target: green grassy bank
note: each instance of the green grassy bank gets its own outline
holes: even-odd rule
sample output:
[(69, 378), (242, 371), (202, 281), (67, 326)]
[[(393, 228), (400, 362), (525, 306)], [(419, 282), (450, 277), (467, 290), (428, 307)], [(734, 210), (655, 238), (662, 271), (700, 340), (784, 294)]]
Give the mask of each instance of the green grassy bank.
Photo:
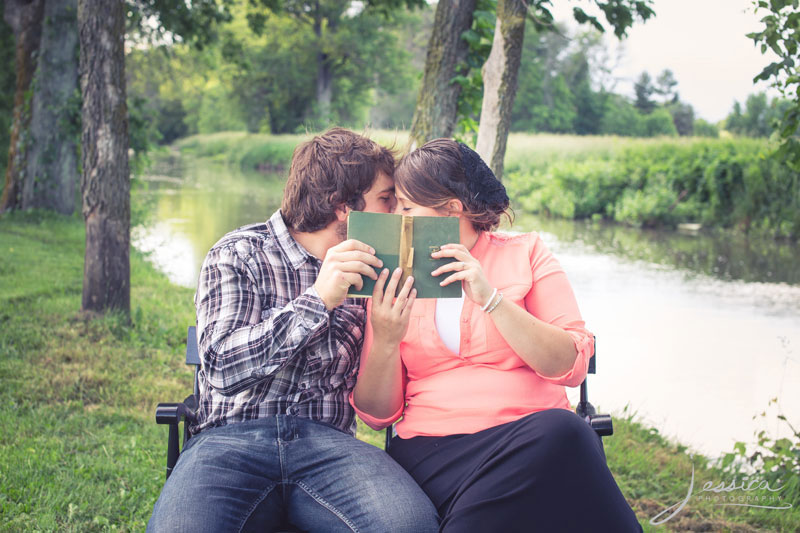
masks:
[[(4, 429), (0, 435), (0, 531), (143, 531), (164, 479), (166, 428), (154, 424), (154, 406), (160, 401), (174, 401), (184, 397), (191, 385), (191, 373), (183, 364), (185, 326), (195, 321), (191, 290), (170, 284), (141, 254), (132, 253), (132, 324), (113, 316), (92, 320), (80, 315), (84, 233), (79, 217), (65, 217), (36, 212), (0, 215), (0, 423)], [(702, 458), (689, 458), (684, 447), (668, 442), (655, 430), (639, 424), (630, 413), (616, 413), (614, 436), (605, 440), (609, 465), (626, 497), (636, 511), (646, 531), (796, 531), (800, 526), (800, 517), (794, 512), (715, 506), (710, 502), (692, 499), (679, 515), (657, 529), (646, 522), (658, 512), (685, 498), (694, 462), (696, 491), (705, 481), (730, 482), (732, 476), (709, 467)], [(383, 436), (362, 428), (359, 437), (379, 446)]]
[[(512, 134), (509, 139), (506, 161), (505, 183), (517, 209), (571, 219), (589, 218), (610, 220), (637, 227), (674, 227), (685, 223), (793, 240), (800, 238), (800, 176), (783, 165), (769, 158), (770, 146), (766, 140), (749, 139), (664, 138), (638, 139), (609, 136), (581, 136), (538, 134)], [(226, 132), (192, 137), (177, 142), (180, 152), (236, 165), (244, 169), (280, 169), (288, 167), (294, 146), (310, 135), (254, 135), (243, 133)], [(380, 142), (402, 149), (407, 145), (407, 132), (380, 131), (366, 132)]]

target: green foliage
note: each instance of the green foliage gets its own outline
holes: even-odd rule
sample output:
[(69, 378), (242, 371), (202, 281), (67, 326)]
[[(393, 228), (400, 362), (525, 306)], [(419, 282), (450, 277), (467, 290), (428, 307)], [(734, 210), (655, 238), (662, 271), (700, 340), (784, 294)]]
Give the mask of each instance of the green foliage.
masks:
[(129, 39), (152, 44), (168, 42), (173, 40), (189, 42), (199, 49), (213, 42), (217, 36), (216, 32), (218, 25), (231, 19), (230, 8), (234, 0), (194, 0), (190, 2), (176, 2), (172, 0), (126, 0), (126, 33)]
[[(797, 506), (800, 501), (800, 431), (794, 428), (784, 414), (778, 414), (777, 419), (790, 430), (791, 437), (777, 438), (770, 435), (764, 430), (759, 431), (756, 436), (756, 443), (748, 452), (748, 444), (744, 442), (737, 442), (734, 447), (734, 451), (726, 454), (720, 459), (720, 466), (726, 471), (733, 474), (739, 474), (744, 465), (761, 473), (758, 477), (767, 482), (772, 490), (778, 490), (784, 505), (788, 503)], [(777, 398), (771, 398), (770, 405), (779, 403)], [(766, 418), (766, 411), (760, 414), (762, 418)]]
[[(356, 16), (345, 16), (336, 23), (336, 30), (317, 37), (312, 26), (285, 10), (253, 18), (244, 2), (236, 2), (230, 7), (231, 20), (218, 26), (217, 39), (200, 50), (183, 44), (131, 50), (126, 58), (129, 94), (145, 99), (164, 143), (188, 134), (233, 131), (288, 133), (324, 128), (328, 122), (315, 122), (317, 65), (318, 54), (323, 53), (329, 58), (332, 77), (332, 99), (329, 120), (345, 125), (365, 123), (373, 92), (377, 90), (389, 95), (409, 90), (414, 80), (407, 53), (400, 44), (396, 26), (408, 24), (404, 11), (388, 17), (371, 10), (364, 10)], [(257, 25), (260, 35), (250, 28)]]
[(644, 129), (643, 118), (634, 105), (629, 102), (626, 98), (615, 94), (609, 94), (605, 100), (605, 104), (600, 129), (601, 133), (609, 135), (615, 135), (633, 137), (644, 136)]
[(673, 117), (667, 109), (663, 108), (658, 108), (647, 115), (643, 117), (642, 125), (644, 136), (650, 137), (663, 136), (676, 136), (678, 132), (673, 121)]
[(708, 122), (703, 119), (696, 119), (694, 123), (693, 132), (694, 136), (703, 137), (718, 138), (720, 134), (717, 125)]
[(681, 136), (692, 136), (694, 132), (694, 111), (691, 105), (678, 101), (667, 104), (666, 108), (669, 112), (672, 118), (676, 133)]
[[(568, 78), (572, 76), (570, 71), (570, 62), (558, 60), (566, 54), (571, 41), (559, 32), (545, 32), (537, 33), (533, 24), (529, 22), (523, 45), (522, 60), (518, 77), (518, 89), (511, 116), (511, 131), (530, 131), (560, 133), (573, 132), (578, 111)], [(571, 56), (579, 61), (586, 59), (582, 49), (578, 48)], [(584, 80), (576, 80), (576, 85)]]
[(471, 28), (463, 33), (461, 37), (468, 43), (468, 54), (465, 62), (456, 66), (457, 75), (452, 79), (453, 83), (458, 83), (461, 87), (458, 103), (457, 123), (454, 137), (458, 140), (474, 147), (476, 142), (483, 96), (483, 90), (482, 67), (488, 57), (491, 50), (496, 22), (497, 0), (477, 0)]
[(651, 99), (655, 91), (650, 75), (646, 71), (641, 73), (634, 85), (634, 91), (636, 96), (635, 101), (635, 107), (643, 114), (648, 114), (652, 112), (656, 106), (655, 102)]
[(781, 145), (775, 154), (778, 158), (787, 162), (800, 171), (800, 93), (800, 2), (796, 0), (756, 0), (754, 4), (756, 14), (765, 14), (761, 21), (764, 25), (762, 31), (748, 34), (764, 55), (769, 49), (778, 56), (778, 60), (769, 64), (754, 78), (754, 82), (761, 80), (766, 81), (772, 80), (774, 86), (778, 88), (783, 96), (791, 102), (774, 128)]
[[(574, 160), (564, 159), (547, 162), (530, 168), (509, 162), (508, 192), (525, 210), (569, 218), (600, 217), (635, 226), (674, 226), (679, 223), (690, 222), (723, 228), (731, 228), (793, 239), (800, 237), (800, 176), (767, 156), (769, 144), (753, 140), (696, 140), (689, 143), (665, 140), (650, 144), (628, 144), (614, 152), (574, 156)], [(663, 122), (672, 126), (665, 109), (653, 113), (664, 113)]]
[(769, 137), (779, 124), (783, 116), (790, 106), (792, 102), (774, 97), (769, 103), (765, 93), (755, 93), (748, 96), (745, 102), (743, 111), (739, 102), (735, 102), (731, 112), (726, 119), (725, 124), (726, 130), (737, 135), (752, 137)]

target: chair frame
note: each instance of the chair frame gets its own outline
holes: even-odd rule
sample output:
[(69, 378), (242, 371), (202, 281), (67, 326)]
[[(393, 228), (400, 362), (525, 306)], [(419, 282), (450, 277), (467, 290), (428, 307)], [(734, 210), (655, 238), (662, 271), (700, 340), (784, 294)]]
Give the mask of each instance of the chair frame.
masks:
[[(194, 365), (194, 378), (193, 393), (180, 403), (159, 403), (156, 409), (156, 423), (169, 426), (167, 453), (166, 478), (168, 479), (174, 468), (182, 448), (191, 437), (188, 428), (189, 424), (197, 421), (196, 411), (199, 405), (199, 374), (201, 362), (199, 356), (196, 331), (196, 326), (189, 326), (187, 333), (187, 338), (185, 358), (186, 365)], [(580, 399), (575, 412), (583, 418), (600, 437), (613, 435), (613, 422), (610, 415), (597, 413), (594, 407), (588, 400), (587, 378), (580, 384)], [(595, 341), (595, 350), (590, 359), (588, 369), (588, 374), (596, 374), (596, 338)], [(386, 428), (385, 443), (385, 450), (388, 451), (393, 433), (393, 426)], [(183, 438), (179, 440), (180, 424), (183, 423)]]

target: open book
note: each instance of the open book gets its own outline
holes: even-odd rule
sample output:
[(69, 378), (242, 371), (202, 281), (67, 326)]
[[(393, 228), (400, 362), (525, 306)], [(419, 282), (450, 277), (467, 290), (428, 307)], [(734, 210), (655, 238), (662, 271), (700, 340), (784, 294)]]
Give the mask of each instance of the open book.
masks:
[[(349, 214), (347, 236), (374, 247), (377, 256), (391, 272), (399, 266), (404, 270), (398, 290), (409, 275), (413, 275), (418, 298), (461, 298), (461, 282), (454, 282), (442, 288), (439, 283), (451, 274), (447, 273), (434, 277), (430, 274), (437, 268), (455, 260), (451, 258), (434, 259), (430, 256), (444, 244), (460, 242), (459, 233), (459, 219), (455, 217), (443, 217), (411, 216), (353, 211)], [(371, 297), (375, 282), (370, 278), (363, 276), (364, 287), (357, 292), (352, 286), (348, 297)]]

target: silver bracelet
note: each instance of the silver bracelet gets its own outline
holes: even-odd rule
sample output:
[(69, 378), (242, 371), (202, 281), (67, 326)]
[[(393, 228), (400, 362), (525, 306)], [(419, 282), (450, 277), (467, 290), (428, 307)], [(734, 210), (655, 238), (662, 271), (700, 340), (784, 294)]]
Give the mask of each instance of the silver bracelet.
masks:
[(493, 291), (490, 297), (486, 303), (486, 304), (481, 307), (481, 311), (486, 311), (486, 310), (493, 301), (497, 293), (497, 288), (493, 288)]
[(499, 296), (495, 302), (486, 312), (488, 314), (492, 312), (499, 304), (502, 301), (503, 297), (503, 293), (499, 291)]

